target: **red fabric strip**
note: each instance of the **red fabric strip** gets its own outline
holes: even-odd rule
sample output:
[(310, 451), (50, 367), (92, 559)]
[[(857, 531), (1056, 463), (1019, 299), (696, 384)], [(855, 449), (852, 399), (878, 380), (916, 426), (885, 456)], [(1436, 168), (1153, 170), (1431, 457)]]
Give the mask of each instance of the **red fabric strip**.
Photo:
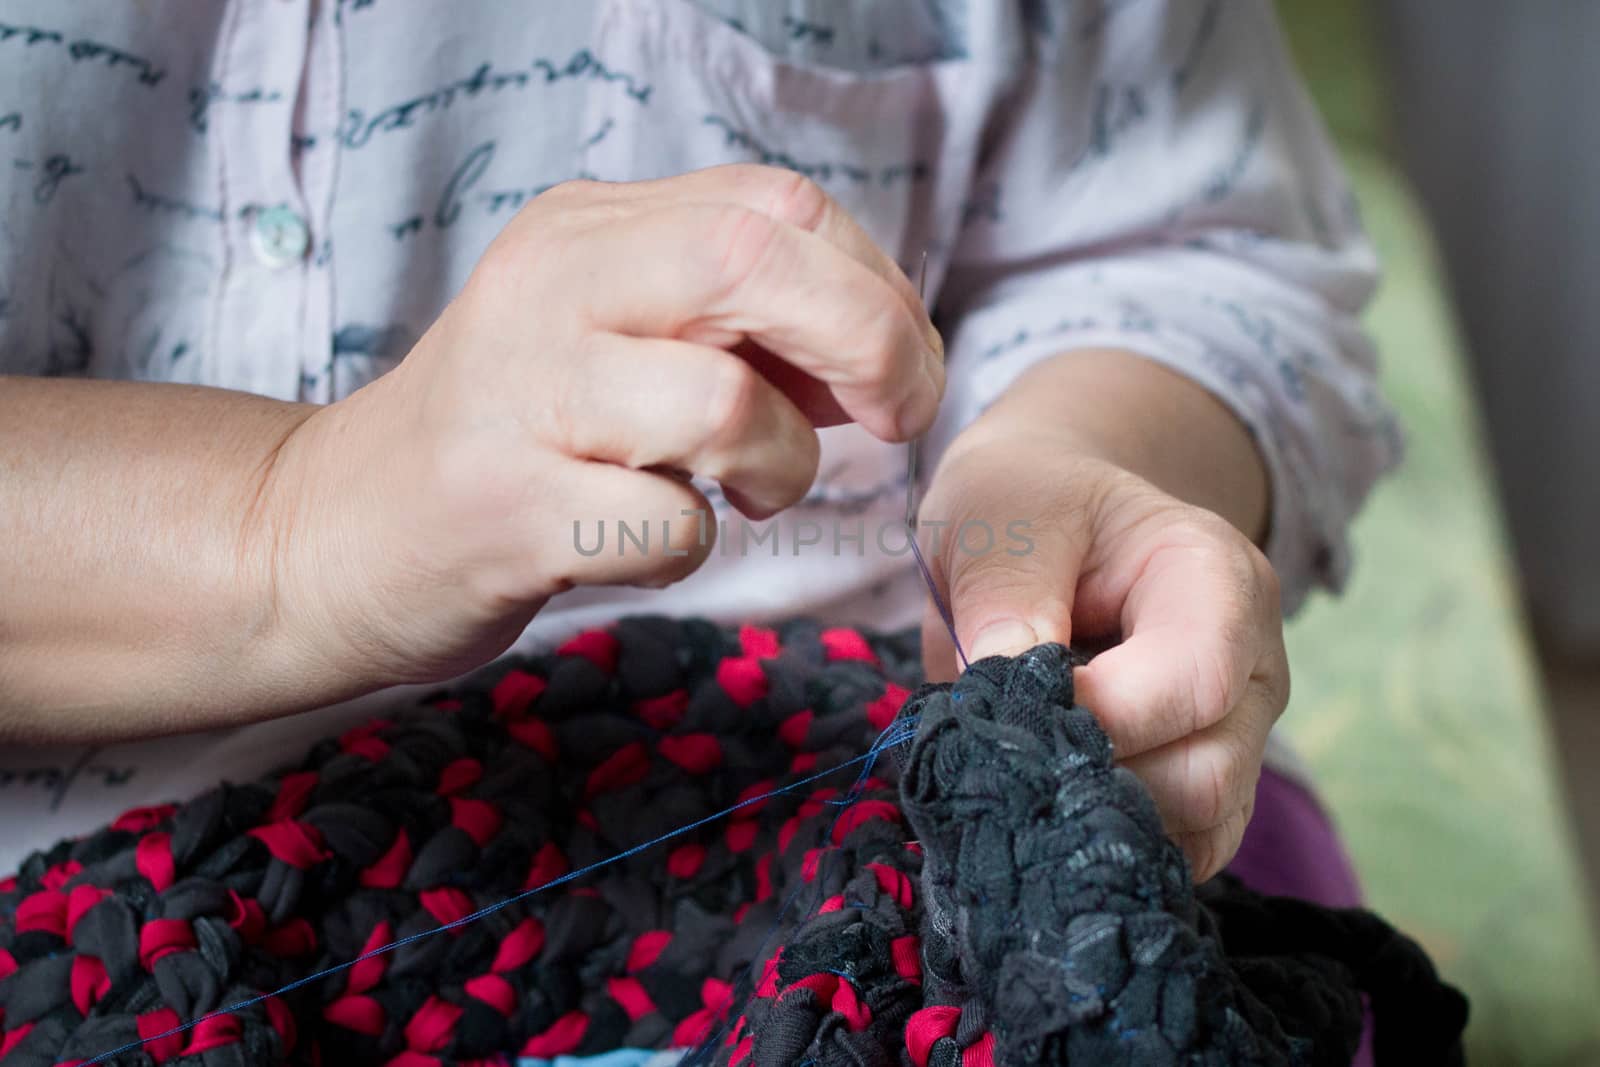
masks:
[(446, 765), (441, 771), (436, 791), (443, 796), (449, 796), (459, 793), (482, 780), (483, 770), (481, 762), (470, 757), (461, 757)]
[(809, 883), (815, 880), (820, 869), (821, 860), (826, 853), (832, 850), (831, 846), (822, 846), (807, 850), (802, 860), (801, 871), (803, 881)]
[(229, 906), (228, 923), (246, 944), (254, 944), (262, 937), (266, 929), (266, 916), (259, 902), (253, 898), (243, 897), (234, 890), (229, 890)]
[(448, 798), (452, 813), (452, 825), (466, 833), (481, 848), (485, 847), (501, 829), (503, 817), (498, 807), (481, 799), (453, 796)]
[(193, 930), (188, 921), (180, 919), (154, 919), (147, 922), (141, 927), (139, 937), (139, 961), (147, 971), (161, 958), (172, 953), (194, 949), (197, 944)]
[(144, 1042), (141, 1050), (159, 1063), (176, 1056), (182, 1050), (184, 1038), (182, 1034), (173, 1034), (159, 1038), (155, 1036), (178, 1026), (181, 1021), (176, 1011), (167, 1006), (137, 1016), (136, 1023), (138, 1035)]
[(674, 878), (686, 880), (692, 878), (700, 871), (708, 852), (704, 845), (697, 843), (691, 843), (680, 846), (669, 853), (666, 865), (668, 873)]
[(17, 904), (13, 919), (15, 932), (19, 934), (34, 931), (46, 931), (58, 937), (65, 938), (68, 895), (59, 890), (40, 890), (26, 896)]
[(546, 841), (535, 855), (528, 874), (522, 887), (524, 891), (546, 885), (570, 872), (570, 866), (564, 854), (554, 842)]
[(643, 932), (633, 940), (625, 965), (626, 972), (633, 974), (652, 966), (671, 942), (673, 935), (670, 931), (661, 930)]
[(429, 1053), (443, 1051), (454, 1036), (454, 1029), (463, 1012), (462, 1008), (437, 996), (430, 996), (415, 1012), (404, 1028), (403, 1032), (408, 1047), (415, 1051)]
[(763, 998), (770, 997), (776, 994), (777, 990), (779, 965), (782, 954), (782, 946), (768, 959), (763, 967), (762, 977), (755, 990), (755, 996)]
[(734, 819), (727, 824), (725, 831), (725, 841), (730, 852), (737, 855), (749, 850), (754, 845), (759, 829), (758, 823), (753, 819)]
[(502, 677), (491, 692), (491, 700), (496, 716), (521, 717), (548, 686), (545, 679), (521, 670), (512, 670)]
[(716, 1014), (709, 1009), (700, 1009), (686, 1017), (677, 1024), (673, 1031), (672, 1044), (676, 1047), (684, 1047), (697, 1046), (705, 1040), (716, 1021)]
[(986, 1031), (979, 1040), (964, 1050), (962, 1056), (962, 1067), (995, 1067), (994, 1052), (994, 1038), (992, 1032)]
[(323, 847), (320, 832), (308, 824), (292, 820), (285, 820), (254, 828), (247, 835), (262, 842), (275, 858), (297, 869), (305, 870), (329, 858), (331, 854)]
[(831, 1008), (844, 1018), (849, 1029), (854, 1032), (861, 1032), (871, 1023), (872, 1015), (868, 1005), (861, 999), (852, 982), (841, 980), (832, 998)]
[(72, 1001), (81, 1015), (87, 1016), (95, 1003), (109, 991), (111, 983), (103, 962), (97, 956), (79, 955), (73, 961), (69, 979)]
[(880, 799), (870, 799), (856, 802), (842, 812), (834, 826), (832, 838), (836, 844), (842, 844), (849, 834), (866, 822), (881, 819), (899, 824), (903, 821), (900, 811), (892, 802)]
[[(443, 926), (464, 918), (475, 910), (471, 899), (464, 891), (451, 887), (443, 887), (422, 891), (419, 895), (419, 903)], [(459, 936), (464, 928), (458, 928), (451, 932)]]
[(778, 850), (780, 854), (787, 852), (789, 845), (803, 824), (801, 817), (797, 815), (789, 818), (780, 826), (777, 841)]
[(393, 725), (385, 720), (374, 720), (346, 731), (339, 740), (342, 751), (357, 754), (375, 762), (380, 761), (387, 755), (391, 746), (377, 734)]
[(869, 723), (880, 732), (888, 727), (898, 714), (910, 694), (909, 690), (892, 682), (887, 684), (884, 695), (868, 704), (866, 711)]
[(359, 877), (360, 885), (369, 888), (392, 889), (401, 885), (413, 859), (407, 830), (400, 828), (389, 848), (382, 857), (362, 871)]
[(843, 628), (822, 630), (820, 637), (827, 661), (856, 660), (877, 664), (878, 660), (864, 636), (854, 630)]
[(110, 829), (117, 831), (141, 833), (158, 825), (171, 816), (178, 807), (174, 804), (159, 805), (133, 808), (122, 813), (110, 825)]
[(271, 807), (262, 821), (268, 823), (295, 818), (302, 813), (319, 779), (318, 773), (314, 771), (292, 772), (283, 776)]
[(76, 926), (83, 916), (105, 899), (112, 895), (110, 890), (85, 884), (76, 886), (68, 893), (66, 912), (66, 939), (71, 940)]
[(650, 768), (649, 750), (643, 742), (633, 742), (616, 750), (589, 773), (584, 792), (585, 798), (637, 784), (645, 778)]
[(756, 891), (755, 896), (755, 902), (759, 903), (764, 902), (773, 895), (773, 889), (771, 873), (774, 857), (773, 853), (766, 853), (757, 862), (755, 866)]
[(920, 939), (914, 935), (906, 935), (891, 941), (891, 956), (894, 968), (899, 975), (909, 981), (920, 985), (922, 980), (922, 969), (920, 951)]
[(813, 710), (805, 709), (789, 716), (778, 726), (777, 735), (787, 746), (798, 749), (804, 746), (815, 717)]
[(156, 892), (164, 892), (175, 881), (175, 866), (170, 846), (170, 834), (163, 832), (149, 833), (138, 840), (136, 847), (135, 864), (140, 874), (149, 881)]
[(816, 973), (801, 978), (784, 990), (785, 998), (797, 990), (803, 989), (811, 991), (823, 1004), (830, 1003), (839, 982), (838, 976), (826, 973)]
[(296, 1022), (290, 1009), (277, 996), (267, 999), (264, 1005), (268, 1021), (278, 1035), (280, 1043), (280, 1056), (286, 1058), (296, 1047), (298, 1034)]
[(733, 986), (731, 982), (709, 977), (702, 981), (701, 992), (702, 1003), (719, 1015), (725, 1014), (733, 1003)]
[(764, 779), (751, 784), (743, 789), (736, 798), (735, 804), (742, 804), (749, 800), (757, 801), (739, 809), (738, 818), (748, 818), (760, 812), (769, 803), (770, 797), (766, 797), (778, 786), (776, 782), (770, 779)]
[(491, 967), (492, 971), (500, 973), (518, 969), (537, 956), (544, 946), (545, 936), (544, 927), (538, 919), (530, 917), (518, 924), (501, 942)]
[(721, 746), (715, 737), (708, 733), (692, 733), (682, 735), (662, 737), (657, 746), (662, 756), (690, 774), (699, 775), (708, 773), (721, 765), (723, 757)]
[(242, 1035), (242, 1027), (238, 1018), (231, 1014), (202, 1017), (188, 1033), (189, 1038), (181, 1053), (186, 1056), (195, 1055), (239, 1041)]
[(931, 1005), (914, 1012), (906, 1022), (905, 1033), (907, 1050), (915, 1067), (927, 1067), (933, 1045), (942, 1038), (954, 1036), (961, 1013), (959, 1007), (951, 1005)]
[(317, 942), (315, 933), (309, 922), (301, 917), (295, 917), (268, 931), (261, 941), (261, 945), (267, 952), (282, 958), (294, 958), (308, 955), (316, 950)]
[(872, 871), (880, 891), (891, 897), (900, 908), (909, 909), (913, 904), (913, 888), (911, 880), (905, 873), (880, 863), (867, 863), (866, 869)]
[(778, 633), (770, 629), (749, 625), (740, 627), (738, 636), (744, 656), (756, 658), (775, 658), (780, 652)]
[(635, 713), (647, 724), (656, 730), (665, 731), (676, 727), (685, 715), (689, 704), (689, 692), (684, 689), (678, 689), (663, 695), (638, 701), (634, 706)]
[(587, 659), (608, 674), (614, 673), (619, 651), (619, 643), (612, 634), (604, 630), (591, 630), (577, 635), (557, 648), (556, 654), (566, 656), (580, 656)]
[[(377, 985), (383, 978), (390, 958), (388, 953), (361, 960), (350, 967), (345, 992), (349, 994), (363, 993)], [(389, 921), (381, 920), (375, 924), (357, 956), (364, 956), (393, 940), (393, 932)]]
[(338, 998), (323, 1008), (323, 1018), (332, 1024), (372, 1037), (382, 1036), (385, 1026), (385, 1013), (380, 1003), (369, 996), (357, 995)]
[(70, 860), (50, 866), (41, 877), (40, 882), (42, 888), (51, 889), (63, 889), (69, 881), (83, 870), (82, 864), (76, 860)]
[(463, 988), (468, 995), (485, 1003), (502, 1015), (508, 1017), (512, 1015), (516, 1008), (516, 993), (512, 984), (500, 975), (491, 973), (477, 976), (466, 981)]
[(748, 657), (728, 657), (721, 661), (716, 670), (717, 681), (735, 704), (742, 708), (748, 707), (767, 694), (769, 683), (758, 659)]
[(5, 1057), (26, 1038), (33, 1028), (35, 1024), (31, 1022), (11, 1030), (5, 1031), (0, 1036), (0, 1060)]
[(385, 1062), (384, 1067), (441, 1067), (441, 1061), (435, 1057), (411, 1050), (403, 1050)]
[(538, 718), (529, 718), (506, 725), (507, 732), (513, 740), (539, 754), (546, 762), (554, 764), (558, 757), (558, 746), (553, 732), (547, 723)]
[(548, 1059), (573, 1052), (581, 1045), (589, 1023), (587, 1015), (580, 1011), (572, 1011), (556, 1020), (549, 1028), (528, 1040), (520, 1051), (521, 1056)]
[(636, 1022), (640, 1019), (656, 1011), (656, 1006), (640, 981), (632, 977), (620, 976), (612, 976), (605, 981), (608, 994), (619, 1003), (631, 1021)]

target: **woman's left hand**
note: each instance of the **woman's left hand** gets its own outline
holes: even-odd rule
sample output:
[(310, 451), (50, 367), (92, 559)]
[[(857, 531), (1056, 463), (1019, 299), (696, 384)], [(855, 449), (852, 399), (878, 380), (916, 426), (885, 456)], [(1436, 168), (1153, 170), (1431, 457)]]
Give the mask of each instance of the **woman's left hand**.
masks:
[[(1111, 461), (1075, 449), (1068, 439), (986, 416), (946, 452), (922, 504), (922, 545), (954, 615), (957, 632), (969, 658), (1018, 653), (1041, 642), (1118, 642), (1075, 673), (1077, 699), (1104, 724), (1122, 764), (1145, 781), (1171, 835), (1184, 848), (1198, 882), (1218, 873), (1237, 851), (1252, 809), (1268, 732), (1287, 704), (1289, 686), (1277, 578), (1266, 558), (1239, 529), (1213, 512), (1181, 501)], [(944, 624), (930, 608), (922, 633), (929, 677), (948, 679), (956, 672), (955, 652)]]

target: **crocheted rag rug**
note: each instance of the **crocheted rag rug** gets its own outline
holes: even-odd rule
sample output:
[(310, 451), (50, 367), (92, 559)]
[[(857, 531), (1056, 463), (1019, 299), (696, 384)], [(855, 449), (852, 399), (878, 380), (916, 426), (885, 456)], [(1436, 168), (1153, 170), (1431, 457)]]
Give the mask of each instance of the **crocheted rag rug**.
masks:
[(130, 811), (99, 832), (37, 853), (0, 886), (0, 1063), (29, 1067), (100, 1062), (248, 1067), (271, 1064), (483, 1064), (688, 1046), (688, 1061), (740, 1066), (990, 1067), (994, 1064), (1349, 1064), (1370, 1003), (1378, 1063), (1458, 1063), (1467, 1007), (1412, 942), (1371, 914), (1261, 897), (1224, 878), (1196, 887), (1141, 784), (1114, 764), (1106, 735), (1072, 697), (1072, 654), (1057, 644), (974, 664), (954, 685), (918, 687), (915, 640), (793, 622), (771, 630), (642, 616), (618, 622), (316, 746), (298, 766), (261, 782), (223, 785), (186, 804)]

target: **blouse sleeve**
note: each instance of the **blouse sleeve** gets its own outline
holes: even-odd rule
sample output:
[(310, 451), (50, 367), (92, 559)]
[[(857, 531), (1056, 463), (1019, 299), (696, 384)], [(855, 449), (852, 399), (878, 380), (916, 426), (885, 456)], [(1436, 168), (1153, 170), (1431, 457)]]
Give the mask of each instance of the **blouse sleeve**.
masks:
[(936, 452), (1033, 364), (1067, 350), (1109, 347), (1132, 351), (1183, 373), (1218, 396), (1251, 432), (1269, 471), (1272, 499), (1268, 554), (1282, 579), (1286, 611), (1296, 608), (1315, 584), (1338, 589), (1348, 569), (1347, 525), (1376, 479), (1399, 460), (1402, 436), (1376, 388), (1374, 353), (1358, 318), (1376, 283), (1376, 266), (1330, 140), (1293, 67), (1267, 0), (1128, 0), (1069, 5), (1023, 2), (1027, 63), (1013, 97), (996, 110), (937, 308), (948, 349), (949, 389), (931, 444)]

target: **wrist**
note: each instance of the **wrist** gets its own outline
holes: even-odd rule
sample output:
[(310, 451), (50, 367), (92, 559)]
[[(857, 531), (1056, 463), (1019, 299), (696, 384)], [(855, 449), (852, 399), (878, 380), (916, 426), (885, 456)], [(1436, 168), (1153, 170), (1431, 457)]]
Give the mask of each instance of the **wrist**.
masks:
[(1133, 352), (1097, 349), (1063, 353), (1028, 370), (956, 442), (965, 447), (1003, 442), (1023, 457), (1043, 448), (1054, 458), (1076, 456), (1102, 461), (1135, 475), (1181, 501), (1218, 513), (1259, 545), (1265, 537), (1270, 507), (1270, 486), (1265, 461), (1248, 429), (1216, 396), (1197, 382)]
[(384, 682), (370, 671), (373, 658), (357, 655), (348, 637), (354, 631), (346, 612), (359, 611), (358, 582), (370, 565), (359, 554), (381, 543), (374, 531), (352, 529), (351, 524), (364, 512), (363, 497), (369, 493), (355, 484), (354, 473), (371, 466), (357, 446), (359, 434), (346, 400), (304, 412), (263, 457), (255, 493), (243, 523), (241, 538), (259, 618), (253, 659), (278, 711), (314, 709), (380, 687)]

